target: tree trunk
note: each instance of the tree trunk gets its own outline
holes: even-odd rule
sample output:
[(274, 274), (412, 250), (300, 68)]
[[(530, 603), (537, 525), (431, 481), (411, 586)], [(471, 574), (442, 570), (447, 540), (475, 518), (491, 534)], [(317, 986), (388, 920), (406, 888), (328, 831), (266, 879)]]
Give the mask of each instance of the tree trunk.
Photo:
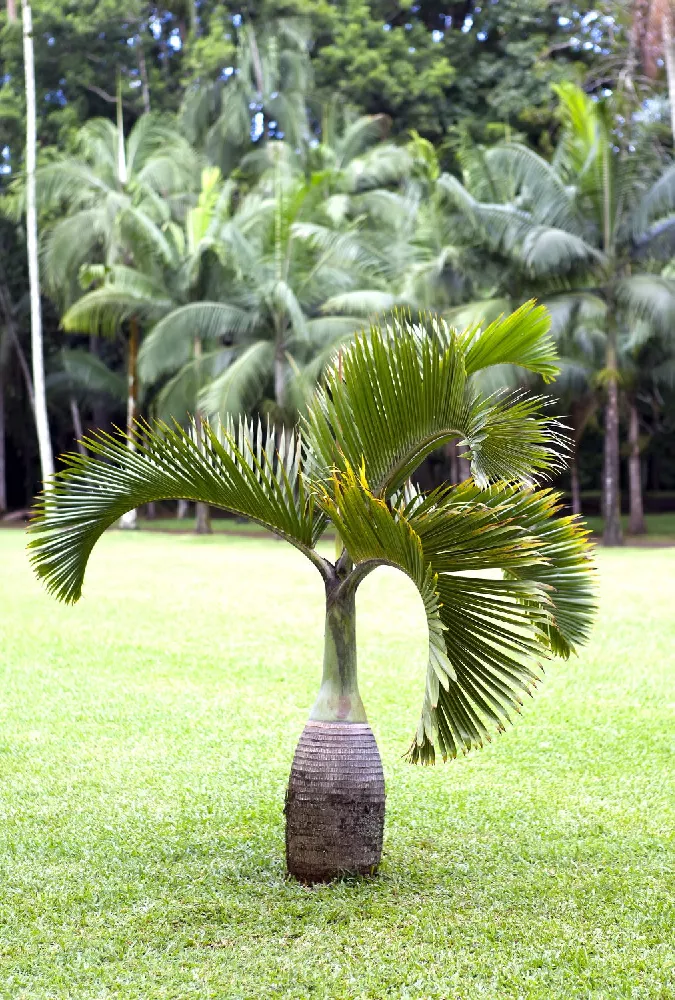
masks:
[(662, 22), (663, 50), (668, 89), (671, 121), (671, 132), (675, 143), (675, 46), (673, 36), (673, 20), (669, 3), (666, 3)]
[(81, 455), (86, 455), (86, 449), (82, 443), (82, 439), (84, 435), (80, 412), (78, 403), (74, 396), (71, 395), (69, 401), (71, 416), (76, 444), (78, 450)]
[(582, 515), (582, 507), (580, 486), (578, 464), (577, 444), (575, 440), (572, 444), (572, 450), (570, 462), (571, 496), (572, 513), (578, 515)]
[(457, 448), (457, 440), (453, 438), (446, 446), (445, 452), (449, 462), (449, 482), (454, 485), (460, 482), (459, 465), (459, 460)]
[[(136, 317), (132, 317), (130, 321), (127, 377), (128, 385), (127, 408), (127, 435), (131, 435), (135, 427), (137, 400), (137, 361), (139, 341), (139, 332), (138, 321)], [(121, 516), (119, 523), (119, 528), (134, 530), (137, 526), (137, 511), (134, 509)], [(133, 451), (135, 446), (130, 436), (128, 443), (128, 448)]]
[(607, 546), (617, 546), (623, 543), (620, 515), (620, 491), (619, 486), (620, 464), (618, 392), (616, 349), (616, 333), (611, 318), (608, 331), (606, 359), (607, 381), (607, 398), (605, 408), (604, 464), (603, 475), (603, 510), (604, 522), (603, 543)]
[(384, 776), (379, 752), (358, 691), (355, 626), (355, 596), (353, 590), (345, 597), (335, 599), (335, 588), (328, 583), (323, 676), (320, 691), (295, 752), (286, 799), (286, 859), (289, 873), (304, 883), (327, 882), (348, 873), (362, 875), (375, 874), (381, 858), (385, 804)]
[(22, 0), (23, 28), (23, 44), (26, 102), (26, 221), (31, 313), (31, 343), (33, 378), (35, 397), (35, 417), (43, 483), (53, 475), (54, 467), (48, 421), (45, 382), (41, 314), (35, 179), (36, 155), (36, 111), (32, 16), (28, 0)]
[(274, 367), (274, 381), (275, 401), (282, 412), (285, 412), (287, 400), (287, 382), (286, 378), (287, 374), (286, 365), (287, 365), (283, 343), (279, 337), (275, 348)]
[(463, 482), (471, 477), (471, 468), (469, 459), (463, 455), (459, 454), (458, 457), (458, 470), (459, 482)]
[(639, 416), (635, 403), (632, 399), (629, 405), (629, 455), (628, 459), (630, 512), (629, 517), (629, 533), (633, 535), (645, 534), (647, 529), (644, 517), (642, 489), (641, 462), (639, 431)]
[(184, 499), (179, 499), (177, 502), (177, 507), (176, 516), (179, 520), (183, 519), (187, 517), (189, 512), (189, 502)]
[[(196, 502), (195, 507), (196, 524), (195, 528), (196, 534), (201, 535), (213, 534), (211, 522), (209, 504), (202, 502)], [(194, 356), (197, 363), (197, 384), (201, 389), (201, 369), (202, 347), (201, 339), (197, 336), (194, 341)], [(195, 429), (198, 447), (201, 447), (202, 439), (202, 426), (203, 414), (197, 405), (195, 413)]]
[(15, 0), (7, 0), (7, 17), (8, 23), (16, 23), (16, 4)]
[(7, 487), (6, 464), (5, 425), (4, 370), (0, 367), (0, 518), (7, 510)]

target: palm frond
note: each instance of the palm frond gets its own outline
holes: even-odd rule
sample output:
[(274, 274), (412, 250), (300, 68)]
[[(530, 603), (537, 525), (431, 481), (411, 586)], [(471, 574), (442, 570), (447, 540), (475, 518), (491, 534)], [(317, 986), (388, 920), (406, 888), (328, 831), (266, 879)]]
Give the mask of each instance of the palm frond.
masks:
[(623, 279), (617, 286), (617, 299), (631, 318), (646, 321), (653, 331), (672, 336), (675, 328), (675, 280), (652, 274), (639, 274)]
[[(547, 491), (524, 490), (499, 483), (486, 492), (469, 482), (425, 495), (414, 494), (391, 509), (369, 489), (363, 472), (358, 477), (350, 466), (334, 477), (331, 488), (317, 488), (317, 501), (336, 526), (355, 567), (355, 580), (359, 581), (379, 565), (392, 565), (404, 571), (418, 587), (427, 615), (429, 647), (422, 715), (409, 755), (412, 762), (434, 763), (437, 748), (444, 760), (490, 741), (492, 733), (502, 731), (512, 712), (520, 712), (523, 694), (530, 692), (540, 677), (539, 663), (553, 655), (566, 656), (587, 637), (595, 608), (595, 594), (585, 542), (586, 534), (571, 518), (556, 519), (558, 496)], [(502, 571), (499, 579), (485, 576), (485, 571)]]
[(259, 340), (235, 354), (230, 351), (227, 367), (204, 388), (200, 395), (200, 406), (211, 419), (223, 418), (228, 415), (236, 415), (250, 411), (260, 400), (262, 390), (271, 373), (274, 357), (274, 346), (271, 341)]
[(393, 316), (386, 327), (371, 327), (369, 335), (357, 335), (329, 370), (308, 411), (306, 423), (310, 445), (326, 471), (345, 468), (345, 462), (358, 469), (364, 462), (367, 479), (377, 496), (386, 496), (398, 488), (430, 452), (455, 437), (470, 450), (473, 476), (483, 485), (499, 479), (529, 481), (537, 474), (558, 466), (563, 445), (553, 422), (537, 416), (541, 399), (484, 399), (469, 382), (465, 361), (472, 344), (431, 318), (426, 326), (413, 326), (403, 317)]
[(159, 321), (146, 338), (139, 353), (138, 365), (139, 377), (148, 384), (153, 383), (163, 374), (174, 371), (191, 357), (196, 337), (207, 343), (224, 337), (233, 339), (252, 330), (257, 318), (232, 304), (205, 301), (179, 306)]
[(465, 351), (465, 365), (468, 376), (493, 365), (511, 364), (526, 369), (542, 376), (545, 382), (551, 382), (558, 373), (557, 360), (558, 356), (554, 341), (550, 335), (550, 317), (547, 309), (531, 300), (507, 316), (500, 316), (482, 330), (479, 326), (469, 327), (461, 336), (462, 347)]
[(314, 499), (305, 489), (302, 473), (303, 456), (301, 442), (294, 434), (286, 435), (277, 454), (274, 435), (265, 431), (260, 423), (240, 421), (237, 427), (230, 421), (216, 430), (203, 422), (200, 435), (164, 425), (139, 424), (130, 436), (113, 436), (100, 432), (86, 437), (84, 443), (91, 456), (66, 455), (66, 469), (53, 477), (39, 501), (29, 529), (34, 536), (29, 545), (34, 569), (52, 595), (71, 604), (79, 599), (89, 555), (100, 536), (126, 512), (148, 502), (170, 499), (201, 501), (251, 518), (298, 547), (320, 568), (322, 561), (312, 550), (325, 525), (322, 517), (317, 515)]

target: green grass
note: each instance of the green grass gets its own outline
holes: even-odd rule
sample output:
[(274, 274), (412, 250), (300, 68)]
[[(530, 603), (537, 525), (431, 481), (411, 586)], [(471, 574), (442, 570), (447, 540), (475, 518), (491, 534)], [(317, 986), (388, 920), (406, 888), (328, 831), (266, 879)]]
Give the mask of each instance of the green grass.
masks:
[[(663, 512), (665, 513), (646, 514), (645, 519), (647, 527), (647, 534), (640, 536), (629, 536), (628, 531), (629, 520), (628, 515), (622, 515), (622, 522), (625, 538), (625, 544), (629, 545), (670, 544), (675, 544), (675, 512)], [(591, 516), (586, 518), (588, 525), (594, 533), (601, 535), (603, 528), (602, 518), (598, 516)]]
[(323, 626), (321, 585), (314, 569), (284, 543), (243, 538), (107, 534), (94, 554), (83, 600), (76, 608), (63, 608), (42, 593), (27, 569), (21, 532), (0, 532), (0, 997), (15, 1000), (180, 1000), (202, 998), (517, 1000), (666, 1000), (675, 996), (673, 879), (674, 855), (675, 549), (600, 552), (602, 611), (592, 645), (580, 658), (550, 666), (540, 691), (516, 725), (482, 752), (437, 768), (414, 768), (401, 761), (419, 714), (424, 656), (423, 614), (411, 584), (393, 571), (380, 571), (362, 585), (358, 610), (362, 693), (382, 751), (388, 790), (384, 860), (380, 877), (310, 889), (284, 880), (282, 802), (293, 749), (317, 687)]

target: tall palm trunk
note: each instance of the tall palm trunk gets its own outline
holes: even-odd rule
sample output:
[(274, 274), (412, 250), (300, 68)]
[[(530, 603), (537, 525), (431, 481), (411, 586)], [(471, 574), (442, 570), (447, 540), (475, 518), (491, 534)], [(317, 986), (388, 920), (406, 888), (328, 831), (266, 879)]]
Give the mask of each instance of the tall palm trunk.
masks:
[(327, 582), (325, 641), (322, 685), (295, 752), (286, 799), (286, 851), (288, 871), (301, 881), (310, 883), (327, 881), (346, 873), (365, 875), (375, 873), (381, 858), (385, 802), (384, 776), (379, 752), (358, 691), (355, 624), (355, 595), (352, 589), (342, 596), (338, 592), (339, 580)]
[[(212, 534), (212, 529), (209, 505), (200, 501), (195, 504), (196, 525), (195, 530), (198, 535)], [(196, 337), (194, 341), (194, 353), (197, 364), (197, 383), (201, 389), (201, 368), (202, 346), (200, 337)], [(204, 415), (198, 406), (195, 413), (195, 426), (197, 441), (200, 446), (202, 441), (202, 422)]]
[(662, 23), (663, 51), (668, 89), (671, 121), (671, 131), (675, 143), (675, 42), (673, 36), (673, 18), (669, 0), (665, 5)]
[(0, 517), (7, 511), (7, 488), (6, 465), (5, 424), (5, 406), (4, 383), (4, 370), (0, 367)]
[(572, 510), (573, 515), (582, 515), (582, 507), (578, 463), (578, 452), (576, 438), (572, 443), (572, 449), (570, 457), (571, 502)]
[(280, 410), (285, 411), (287, 400), (287, 365), (283, 341), (280, 335), (275, 346), (274, 365), (274, 382), (275, 400)]
[[(128, 361), (127, 368), (127, 434), (131, 435), (134, 429), (137, 411), (137, 362), (139, 343), (139, 325), (136, 317), (131, 317), (129, 327)], [(137, 513), (134, 509), (121, 516), (118, 527), (125, 529), (135, 529), (137, 525)], [(128, 446), (130, 450), (134, 450), (133, 440), (129, 437)]]
[(25, 75), (26, 106), (26, 220), (31, 314), (31, 343), (33, 378), (35, 398), (35, 414), (42, 478), (45, 482), (53, 475), (54, 467), (48, 421), (45, 384), (40, 293), (35, 178), (36, 158), (36, 109), (32, 18), (31, 8), (26, 0), (22, 0), (24, 69)]
[(74, 434), (77, 448), (81, 455), (86, 455), (86, 449), (82, 443), (83, 433), (83, 429), (80, 411), (78, 403), (75, 397), (71, 394), (69, 401)]
[(616, 350), (616, 331), (612, 315), (609, 318), (606, 357), (607, 385), (607, 398), (605, 408), (603, 488), (603, 508), (604, 524), (603, 541), (606, 546), (614, 546), (621, 545), (623, 540), (620, 516), (620, 495), (619, 484), (620, 466), (618, 376)]
[(647, 529), (644, 517), (642, 486), (641, 463), (639, 432), (639, 417), (637, 407), (634, 400), (631, 400), (629, 406), (629, 455), (628, 459), (630, 512), (629, 517), (629, 533), (634, 535), (647, 533)]

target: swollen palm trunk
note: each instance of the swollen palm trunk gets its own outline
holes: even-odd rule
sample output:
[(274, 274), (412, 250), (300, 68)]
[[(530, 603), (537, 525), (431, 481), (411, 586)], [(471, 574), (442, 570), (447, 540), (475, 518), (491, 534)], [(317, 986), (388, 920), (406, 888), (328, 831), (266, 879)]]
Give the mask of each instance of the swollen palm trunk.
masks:
[(384, 777), (377, 744), (367, 721), (357, 685), (354, 592), (336, 601), (328, 594), (323, 675), (321, 690), (295, 752), (286, 799), (286, 844), (287, 864), (290, 874), (305, 882), (327, 881), (345, 874), (374, 874), (381, 858), (385, 801)]

